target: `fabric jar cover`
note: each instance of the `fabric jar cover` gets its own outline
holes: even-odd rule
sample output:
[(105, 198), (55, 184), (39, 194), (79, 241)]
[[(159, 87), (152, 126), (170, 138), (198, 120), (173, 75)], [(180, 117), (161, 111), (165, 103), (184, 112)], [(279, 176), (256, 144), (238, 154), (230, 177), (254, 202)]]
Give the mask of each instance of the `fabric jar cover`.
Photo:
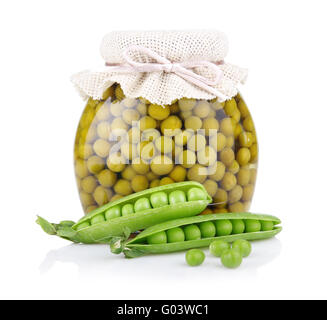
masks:
[(217, 97), (220, 102), (230, 99), (238, 93), (238, 85), (245, 82), (247, 77), (247, 70), (225, 62), (228, 50), (228, 42), (226, 36), (222, 33), (214, 31), (124, 31), (122, 32), (111, 32), (104, 37), (101, 46), (101, 54), (106, 64), (105, 66), (92, 70), (83, 71), (72, 76), (72, 81), (83, 98), (101, 99), (104, 91), (114, 83), (119, 83), (126, 96), (132, 98), (142, 97), (156, 104), (162, 105), (171, 104), (175, 99), (188, 98), (211, 100)]

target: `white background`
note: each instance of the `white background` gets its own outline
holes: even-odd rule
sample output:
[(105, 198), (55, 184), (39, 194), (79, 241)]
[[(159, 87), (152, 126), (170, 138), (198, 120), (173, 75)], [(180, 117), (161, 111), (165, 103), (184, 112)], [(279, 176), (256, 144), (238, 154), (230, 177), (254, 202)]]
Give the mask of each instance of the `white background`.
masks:
[[(326, 230), (327, 223), (326, 160), (327, 116), (326, 102), (327, 56), (326, 35), (327, 25), (325, 1), (277, 0), (272, 1), (236, 0), (212, 1), (207, 0), (121, 1), (32, 1), (12, 1), (0, 3), (0, 85), (1, 91), (0, 112), (0, 201), (1, 205), (0, 254), (0, 298), (54, 298), (161, 299), (290, 298), (327, 298), (327, 271)], [(107, 247), (74, 245), (55, 237), (46, 236), (34, 222), (37, 213), (53, 221), (68, 219), (77, 220), (82, 214), (74, 179), (72, 153), (75, 132), (84, 104), (73, 89), (69, 79), (72, 73), (100, 64), (99, 44), (104, 34), (112, 30), (157, 29), (211, 29), (223, 30), (230, 39), (230, 52), (226, 61), (251, 69), (248, 82), (241, 90), (251, 110), (256, 124), (260, 145), (259, 173), (252, 211), (274, 214), (282, 218), (284, 230), (276, 239), (255, 243), (252, 256), (237, 270), (228, 270), (221, 267), (219, 261), (209, 256), (201, 268), (189, 268), (184, 264), (184, 253), (127, 260), (122, 257), (110, 255)]]

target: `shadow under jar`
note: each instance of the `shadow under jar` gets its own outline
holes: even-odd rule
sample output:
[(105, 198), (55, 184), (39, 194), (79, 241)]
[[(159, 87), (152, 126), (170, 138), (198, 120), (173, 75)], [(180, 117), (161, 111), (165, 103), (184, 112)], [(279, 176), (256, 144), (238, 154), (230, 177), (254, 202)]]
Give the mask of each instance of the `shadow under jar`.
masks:
[(247, 106), (240, 94), (221, 104), (216, 99), (209, 101), (183, 98), (165, 106), (155, 105), (145, 99), (126, 98), (119, 84), (116, 84), (106, 90), (103, 100), (89, 99), (80, 120), (76, 135), (74, 155), (76, 176), (80, 198), (84, 211), (87, 213), (109, 202), (139, 191), (156, 186), (189, 180), (201, 182), (213, 198), (214, 203), (202, 213), (222, 212), (243, 212), (249, 210), (256, 182), (258, 155), (258, 146), (254, 124)]

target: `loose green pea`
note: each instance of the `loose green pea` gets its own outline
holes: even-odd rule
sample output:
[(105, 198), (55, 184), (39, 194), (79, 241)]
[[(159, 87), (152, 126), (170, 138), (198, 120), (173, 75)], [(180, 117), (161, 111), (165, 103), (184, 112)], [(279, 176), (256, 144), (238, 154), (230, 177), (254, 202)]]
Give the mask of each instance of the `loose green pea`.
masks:
[(139, 199), (135, 202), (134, 207), (135, 212), (143, 211), (144, 210), (151, 209), (151, 205), (149, 199), (145, 198), (141, 198)]
[(216, 229), (214, 223), (210, 221), (206, 221), (199, 224), (199, 226), (202, 238), (207, 238), (214, 237), (216, 234)]
[(155, 234), (151, 235), (147, 237), (147, 243), (150, 244), (162, 244), (167, 243), (167, 236), (165, 231), (162, 231)]
[(191, 188), (190, 190), (189, 188), (187, 195), (188, 201), (206, 200), (207, 196), (204, 191), (199, 188)]
[(217, 236), (226, 236), (231, 234), (232, 232), (233, 227), (231, 221), (229, 220), (218, 220), (216, 221), (215, 222), (216, 230), (217, 232)]
[(197, 266), (201, 265), (204, 261), (205, 259), (205, 255), (203, 251), (199, 249), (192, 249), (188, 251), (187, 252), (185, 258), (188, 265), (191, 266)]
[(169, 203), (173, 205), (178, 203), (182, 203), (186, 202), (186, 197), (184, 192), (180, 190), (178, 190), (171, 192), (169, 195)]
[(274, 226), (274, 223), (271, 221), (260, 221), (261, 223), (261, 231), (268, 231), (273, 230)]
[(245, 229), (245, 225), (243, 220), (239, 219), (232, 219), (231, 221), (233, 229), (232, 230), (232, 234), (239, 234), (243, 233)]
[(174, 228), (167, 230), (167, 235), (168, 243), (181, 242), (183, 242), (185, 239), (185, 235), (183, 231), (180, 227), (175, 227), (177, 228)]
[(110, 208), (105, 212), (105, 216), (106, 220), (109, 220), (115, 218), (122, 216), (121, 215), (120, 207), (119, 206), (115, 206), (111, 208)]
[(255, 232), (259, 232), (261, 229), (261, 224), (259, 220), (255, 220), (250, 219), (246, 220), (245, 221), (245, 232), (248, 233)]
[(87, 222), (84, 222), (79, 225), (78, 224), (77, 231), (88, 227), (90, 226), (90, 223), (86, 221)]
[(134, 208), (132, 204), (127, 204), (123, 206), (122, 209), (122, 216), (126, 216), (134, 213)]
[(201, 232), (198, 226), (196, 225), (189, 225), (184, 228), (185, 239), (186, 241), (195, 240), (201, 239)]
[(95, 216), (91, 219), (91, 223), (92, 225), (100, 223), (105, 221), (105, 217), (101, 214)]
[(243, 257), (248, 257), (250, 254), (252, 250), (252, 248), (250, 242), (243, 239), (240, 239), (233, 242), (232, 247), (234, 249), (239, 249)]
[(163, 192), (158, 192), (151, 195), (150, 198), (151, 203), (153, 208), (157, 208), (160, 207), (167, 205), (168, 205), (168, 197), (166, 193), (162, 191)]
[(212, 242), (209, 247), (209, 250), (211, 254), (217, 257), (220, 257), (224, 251), (230, 249), (230, 245), (226, 241), (220, 240), (216, 240)]
[(242, 256), (240, 250), (236, 249), (230, 249), (224, 251), (221, 256), (221, 261), (224, 266), (228, 268), (236, 268), (240, 266), (242, 262)]

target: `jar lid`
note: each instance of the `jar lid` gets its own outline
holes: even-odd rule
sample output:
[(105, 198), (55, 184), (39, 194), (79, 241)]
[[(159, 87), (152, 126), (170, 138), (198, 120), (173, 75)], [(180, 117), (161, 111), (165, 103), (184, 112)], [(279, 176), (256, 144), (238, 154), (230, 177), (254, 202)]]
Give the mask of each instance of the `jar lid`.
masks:
[(72, 77), (72, 81), (82, 96), (86, 98), (90, 97), (101, 100), (103, 92), (115, 82), (120, 84), (126, 96), (133, 98), (143, 97), (153, 103), (162, 105), (169, 104), (173, 101), (184, 97), (209, 100), (217, 97), (220, 102), (234, 97), (238, 92), (238, 85), (245, 82), (247, 75), (247, 70), (225, 62), (228, 50), (228, 42), (226, 37), (223, 33), (216, 31), (123, 31), (121, 32), (112, 32), (106, 35), (102, 42), (100, 51), (106, 65), (98, 69), (84, 71), (76, 74)]

